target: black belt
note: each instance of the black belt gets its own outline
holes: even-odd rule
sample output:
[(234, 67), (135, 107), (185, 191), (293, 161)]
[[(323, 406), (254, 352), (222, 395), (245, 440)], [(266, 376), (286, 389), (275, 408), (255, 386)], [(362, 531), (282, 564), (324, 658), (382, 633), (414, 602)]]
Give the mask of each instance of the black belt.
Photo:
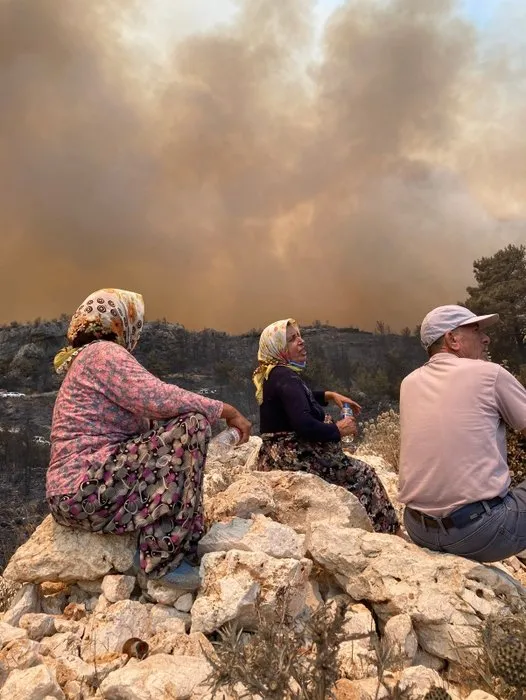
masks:
[(447, 516), (442, 518), (431, 516), (406, 506), (406, 510), (415, 518), (419, 520), (427, 527), (441, 529), (451, 529), (452, 527), (461, 528), (470, 523), (478, 519), (488, 509), (492, 509), (503, 502), (503, 498), (499, 496), (483, 501), (471, 503), (461, 507), (451, 513)]

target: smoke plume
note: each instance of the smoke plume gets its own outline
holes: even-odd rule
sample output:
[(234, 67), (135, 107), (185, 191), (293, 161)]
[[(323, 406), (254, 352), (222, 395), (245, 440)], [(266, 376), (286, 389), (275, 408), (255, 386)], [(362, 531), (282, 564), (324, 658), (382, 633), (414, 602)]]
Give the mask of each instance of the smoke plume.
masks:
[[(380, 318), (396, 329), (415, 325), (432, 306), (462, 300), (471, 278), (473, 260), (511, 243), (526, 242), (526, 163), (524, 55), (517, 26), (525, 18), (505, 15), (483, 32), (462, 18), (455, 4), (440, 0), (349, 0), (331, 16), (317, 41), (314, 4), (306, 0), (242, 0), (233, 19), (214, 30), (175, 38), (165, 58), (151, 55), (133, 42), (133, 27), (140, 23), (141, 4), (128, 1), (0, 0), (0, 226), (3, 253), (0, 259), (0, 322), (70, 314), (90, 291), (108, 285), (142, 292), (149, 319), (164, 317), (192, 328), (211, 327), (240, 332), (291, 315), (305, 323), (316, 319), (371, 329)], [(512, 19), (519, 46), (501, 43)]]

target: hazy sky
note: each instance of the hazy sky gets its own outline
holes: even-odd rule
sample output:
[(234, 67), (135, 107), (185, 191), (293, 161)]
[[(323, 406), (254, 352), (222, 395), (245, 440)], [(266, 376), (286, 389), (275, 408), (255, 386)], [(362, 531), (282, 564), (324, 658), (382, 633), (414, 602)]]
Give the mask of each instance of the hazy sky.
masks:
[(432, 306), (464, 299), (474, 260), (511, 243), (526, 243), (526, 50), (523, 45), (526, 11), (519, 0), (319, 0), (91, 0), (85, 3), (60, 0), (0, 0), (0, 218), (2, 254), (0, 258), (0, 322), (70, 314), (88, 293), (102, 286), (117, 286), (143, 292), (148, 318), (166, 317), (192, 328), (212, 327), (237, 332), (287, 316), (371, 328), (380, 318), (396, 329), (415, 325)]

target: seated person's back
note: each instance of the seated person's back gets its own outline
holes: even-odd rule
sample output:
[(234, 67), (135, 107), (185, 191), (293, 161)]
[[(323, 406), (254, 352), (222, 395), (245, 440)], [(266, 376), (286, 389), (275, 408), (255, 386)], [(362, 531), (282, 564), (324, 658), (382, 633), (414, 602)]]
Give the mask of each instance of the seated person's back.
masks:
[(498, 321), (498, 314), (477, 315), (459, 305), (445, 305), (432, 310), (424, 319), (420, 331), (422, 343), (428, 353), (429, 361), (403, 380), (400, 393), (400, 416), (401, 442), (399, 476), (399, 500), (406, 505), (404, 520), (408, 534), (417, 544), (434, 550), (447, 552), (486, 562), (504, 559), (526, 548), (526, 481), (511, 490), (506, 448), (506, 425), (526, 433), (526, 390), (506, 369), (488, 360), (487, 350), (490, 340), (484, 329)]
[(401, 388), (401, 429), (403, 437), (400, 458), (400, 497), (403, 502), (432, 515), (444, 515), (463, 504), (492, 497), (506, 492), (510, 483), (509, 472), (506, 460), (506, 430), (504, 420), (513, 425), (514, 418), (510, 410), (514, 400), (515, 382), (510, 382), (511, 375), (498, 365), (487, 361), (462, 358), (446, 353), (439, 353), (405, 379)]

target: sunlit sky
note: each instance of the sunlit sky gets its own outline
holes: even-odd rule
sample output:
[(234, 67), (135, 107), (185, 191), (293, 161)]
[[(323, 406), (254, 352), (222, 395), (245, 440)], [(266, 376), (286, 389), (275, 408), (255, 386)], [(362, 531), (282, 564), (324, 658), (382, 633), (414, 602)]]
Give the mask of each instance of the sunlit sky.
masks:
[[(175, 40), (184, 36), (205, 31), (221, 24), (228, 24), (238, 10), (236, 0), (150, 0), (140, 9), (141, 16), (132, 38), (146, 48), (157, 52), (162, 56), (167, 47)], [(458, 4), (459, 12), (482, 30), (487, 28), (494, 18), (498, 9), (506, 5), (507, 0), (461, 0)], [(314, 8), (315, 22), (320, 34), (326, 21), (337, 8), (344, 4), (346, 0), (316, 0)]]

